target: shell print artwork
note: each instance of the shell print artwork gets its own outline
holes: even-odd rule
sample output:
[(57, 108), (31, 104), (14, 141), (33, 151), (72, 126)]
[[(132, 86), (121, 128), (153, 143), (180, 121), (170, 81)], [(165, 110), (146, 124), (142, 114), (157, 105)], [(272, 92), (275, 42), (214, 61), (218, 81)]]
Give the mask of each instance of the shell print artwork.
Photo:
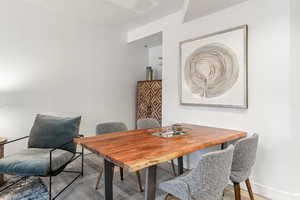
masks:
[(194, 51), (191, 55), (187, 57), (184, 68), (184, 77), (187, 85), (192, 93), (204, 98), (211, 98), (220, 96), (224, 94), (234, 86), (238, 79), (239, 75), (239, 66), (237, 57), (235, 53), (228, 47), (220, 43), (212, 43), (199, 48)]

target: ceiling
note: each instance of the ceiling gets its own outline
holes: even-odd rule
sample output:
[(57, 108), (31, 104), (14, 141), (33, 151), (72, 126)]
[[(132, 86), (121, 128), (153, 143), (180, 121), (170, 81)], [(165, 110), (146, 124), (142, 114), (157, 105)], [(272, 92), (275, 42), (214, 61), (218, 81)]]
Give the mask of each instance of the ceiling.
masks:
[(187, 5), (185, 14), (184, 19), (183, 21), (186, 22), (208, 15), (221, 10), (240, 3), (247, 1), (248, 0), (189, 0), (188, 5)]
[(212, 13), (248, 0), (21, 0), (35, 6), (40, 9), (45, 9), (58, 16), (62, 16), (81, 21), (96, 23), (100, 25), (111, 26), (121, 26), (125, 28), (130, 29), (143, 25), (179, 11), (185, 11), (183, 22), (186, 22)]
[(110, 26), (117, 26), (124, 25), (128, 27), (133, 28), (150, 22), (178, 11), (182, 8), (184, 0), (22, 0), (28, 3), (30, 3), (48, 10), (58, 15), (74, 18), (78, 20), (98, 23), (98, 24)]
[(135, 47), (141, 47), (150, 48), (158, 46), (161, 46), (163, 42), (162, 33), (163, 32), (159, 32), (159, 33), (154, 34), (135, 41), (131, 44), (134, 44)]

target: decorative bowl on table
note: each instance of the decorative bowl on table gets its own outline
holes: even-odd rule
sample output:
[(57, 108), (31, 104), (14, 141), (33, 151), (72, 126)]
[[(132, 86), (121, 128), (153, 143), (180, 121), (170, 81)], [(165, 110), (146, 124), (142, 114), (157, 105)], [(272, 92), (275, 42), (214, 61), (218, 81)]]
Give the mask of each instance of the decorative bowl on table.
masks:
[(174, 137), (188, 134), (188, 132), (190, 129), (181, 124), (174, 124), (169, 127), (165, 128), (163, 128), (160, 132), (156, 132), (151, 135), (162, 137), (165, 138), (170, 138)]

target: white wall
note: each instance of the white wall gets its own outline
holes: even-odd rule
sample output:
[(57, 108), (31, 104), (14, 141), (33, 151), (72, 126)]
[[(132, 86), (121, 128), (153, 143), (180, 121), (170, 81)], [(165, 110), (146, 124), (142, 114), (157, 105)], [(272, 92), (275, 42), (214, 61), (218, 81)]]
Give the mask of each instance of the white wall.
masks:
[[(298, 87), (291, 90), (292, 71), (290, 65), (290, 1), (284, 1), (262, 0), (253, 0), (185, 24), (181, 24), (182, 13), (169, 16), (158, 21), (133, 30), (128, 33), (128, 42), (146, 36), (149, 29), (153, 32), (163, 31), (163, 55), (164, 59), (163, 78), (163, 123), (168, 124), (172, 122), (185, 122), (247, 131), (251, 133), (256, 132), (260, 134), (260, 141), (256, 164), (253, 170), (253, 179), (255, 191), (276, 200), (299, 199), (299, 172), (300, 162), (298, 158), (299, 146), (299, 132), (299, 120), (293, 115), (292, 92), (299, 92)], [(179, 106), (178, 86), (179, 42), (191, 38), (238, 26), (244, 24), (249, 24), (249, 109), (245, 110), (188, 106)], [(201, 153), (195, 153), (190, 156), (191, 166), (195, 164), (200, 157)], [(299, 84), (299, 77), (294, 73), (295, 79)], [(295, 127), (291, 125), (294, 119)]]
[(153, 46), (155, 47), (150, 47), (148, 50), (148, 57), (149, 55), (148, 61), (148, 65), (152, 67), (154, 71), (154, 79), (157, 80), (161, 80), (162, 78), (162, 66), (163, 60), (158, 59), (161, 57), (162, 57), (162, 46)]
[[(291, 10), (291, 61), (292, 65), (291, 66), (291, 99), (292, 121), (292, 138), (293, 136), (292, 146), (293, 152), (299, 152), (300, 146), (300, 126), (299, 122), (300, 116), (300, 77), (299, 79), (300, 71), (300, 11), (299, 13), (300, 5), (300, 0), (291, 0), (291, 6), (290, 4)], [(294, 171), (298, 169), (298, 171), (300, 167), (299, 160), (294, 157), (295, 153), (291, 153), (290, 158), (294, 161), (293, 167)], [(298, 181), (294, 179), (294, 186), (300, 197), (300, 185)], [(300, 172), (296, 171), (297, 175), (296, 177), (300, 178)]]
[[(148, 64), (147, 52), (145, 48), (136, 48), (126, 43), (126, 34), (120, 30), (116, 29), (101, 27), (96, 24), (88, 24), (80, 23), (75, 19), (55, 15), (51, 12), (17, 0), (5, 0), (0, 2), (0, 124), (0, 135), (12, 139), (29, 134), (35, 115), (39, 113), (63, 116), (73, 116), (82, 115), (81, 133), (88, 135), (94, 135), (96, 123), (107, 121), (124, 121), (130, 128), (134, 128), (135, 108), (135, 95), (136, 81), (144, 78), (144, 69), (140, 67)], [(22, 145), (9, 145), (5, 153), (11, 153), (22, 148)]]

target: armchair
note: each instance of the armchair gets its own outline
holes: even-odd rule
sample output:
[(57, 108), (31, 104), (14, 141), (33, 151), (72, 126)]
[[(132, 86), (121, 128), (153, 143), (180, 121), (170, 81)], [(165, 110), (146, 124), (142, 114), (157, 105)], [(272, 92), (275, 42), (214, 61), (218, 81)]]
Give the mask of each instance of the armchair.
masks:
[[(41, 115), (37, 115), (36, 119), (30, 133), (30, 135), (4, 143), (3, 145), (11, 144), (28, 138), (28, 148), (15, 154), (7, 156), (0, 160), (0, 174), (4, 174), (17, 175), (23, 177), (15, 182), (3, 188), (0, 192), (5, 190), (29, 176), (49, 177), (49, 200), (55, 199), (71, 185), (76, 180), (81, 176), (83, 176), (83, 168), (84, 150), (82, 146), (81, 152), (76, 152), (76, 145), (73, 141), (74, 138), (82, 137), (84, 136), (78, 134), (81, 117), (70, 119), (72, 118), (63, 118)], [(79, 174), (75, 178), (56, 195), (52, 196), (52, 177), (60, 174), (62, 172)], [(81, 156), (81, 171), (75, 171), (65, 170), (66, 166)]]

